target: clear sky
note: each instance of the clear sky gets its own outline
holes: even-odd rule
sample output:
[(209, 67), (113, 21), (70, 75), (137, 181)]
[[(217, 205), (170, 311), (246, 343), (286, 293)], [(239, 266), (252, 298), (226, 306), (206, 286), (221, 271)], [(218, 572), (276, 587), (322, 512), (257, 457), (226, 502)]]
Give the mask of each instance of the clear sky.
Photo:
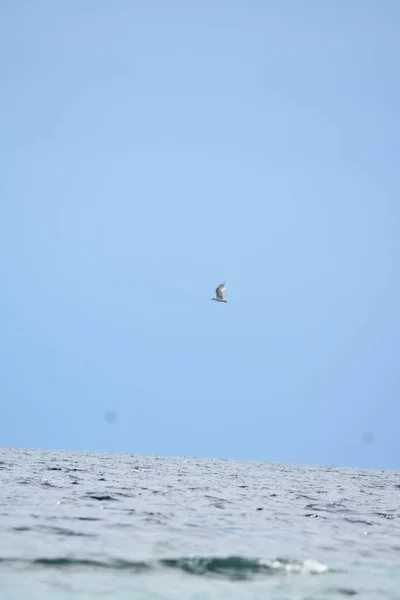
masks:
[[(0, 445), (6, 445), (224, 457), (400, 468), (399, 272), (400, 176), (400, 3), (396, 0), (202, 0), (194, 3), (186, 0), (68, 0), (3, 0), (0, 9), (1, 92), (0, 97)], [(209, 302), (217, 285), (226, 279), (228, 304)]]

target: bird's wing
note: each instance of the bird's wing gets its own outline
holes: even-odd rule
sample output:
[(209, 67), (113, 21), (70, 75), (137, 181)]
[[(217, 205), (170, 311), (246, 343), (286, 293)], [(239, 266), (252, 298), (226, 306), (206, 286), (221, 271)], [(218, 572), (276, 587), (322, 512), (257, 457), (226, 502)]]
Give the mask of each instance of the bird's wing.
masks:
[(226, 282), (222, 283), (216, 288), (216, 295), (217, 297), (222, 299), (224, 291), (226, 291), (225, 283)]

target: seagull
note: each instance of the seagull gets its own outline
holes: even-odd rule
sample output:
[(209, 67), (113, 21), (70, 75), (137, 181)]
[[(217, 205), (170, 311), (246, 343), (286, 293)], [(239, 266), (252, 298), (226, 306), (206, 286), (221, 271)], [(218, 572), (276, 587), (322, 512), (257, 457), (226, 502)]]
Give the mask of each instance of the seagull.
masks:
[(209, 299), (212, 300), (219, 302), (226, 302), (228, 301), (224, 299), (223, 296), (224, 291), (226, 291), (225, 282), (223, 283), (221, 283), (216, 289), (216, 296), (215, 296)]

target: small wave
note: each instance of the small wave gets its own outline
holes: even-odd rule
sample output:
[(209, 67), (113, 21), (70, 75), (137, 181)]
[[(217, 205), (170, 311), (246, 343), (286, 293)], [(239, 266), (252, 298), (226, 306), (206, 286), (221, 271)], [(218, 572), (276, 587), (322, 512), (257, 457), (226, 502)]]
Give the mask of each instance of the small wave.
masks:
[(324, 512), (334, 514), (338, 514), (353, 513), (353, 510), (347, 508), (340, 502), (335, 502), (333, 503), (327, 503), (323, 505), (316, 503), (310, 503), (305, 506), (306, 509), (310, 509), (314, 511), (320, 512)]
[(46, 479), (41, 481), (40, 485), (45, 488), (56, 488), (61, 486), (57, 486)]
[(84, 521), (99, 521), (102, 519), (95, 517), (83, 517), (77, 516), (75, 517), (67, 517), (68, 519), (72, 519)]
[(156, 561), (131, 561), (119, 559), (106, 561), (91, 559), (83, 559), (68, 557), (60, 557), (38, 558), (30, 561), (16, 558), (0, 558), (0, 563), (23, 565), (27, 567), (45, 567), (63, 569), (74, 568), (126, 570), (137, 574), (161, 568), (178, 570), (191, 575), (219, 577), (231, 580), (246, 580), (256, 576), (265, 576), (291, 574), (319, 575), (328, 572), (327, 566), (313, 559), (302, 561), (278, 558), (272, 560), (262, 559), (256, 559), (239, 556), (230, 556), (226, 557), (199, 557), (167, 558)]
[(258, 559), (254, 559), (237, 556), (232, 556), (228, 557), (213, 557), (209, 558), (205, 557), (174, 559), (166, 559), (159, 561), (163, 565), (172, 568), (178, 568), (188, 573), (200, 575), (217, 575), (225, 577), (229, 579), (247, 579), (255, 575), (270, 575), (280, 573), (297, 573), (320, 574), (327, 571), (328, 567), (314, 560), (296, 561), (280, 558), (272, 560)]
[(68, 536), (73, 537), (71, 536), (82, 537), (98, 537), (94, 534), (87, 533), (81, 532), (77, 532), (70, 529), (59, 527), (53, 526), (43, 525), (39, 527), (41, 531), (59, 536)]
[(91, 494), (87, 494), (86, 497), (89, 498), (100, 501), (118, 501), (117, 499), (109, 495), (101, 495)]
[(397, 514), (389, 513), (375, 512), (374, 514), (380, 517), (385, 519), (392, 520), (398, 517), (398, 515)]
[(344, 517), (344, 521), (355, 524), (359, 524), (369, 526), (373, 526), (373, 523), (364, 519), (357, 519), (346, 517)]

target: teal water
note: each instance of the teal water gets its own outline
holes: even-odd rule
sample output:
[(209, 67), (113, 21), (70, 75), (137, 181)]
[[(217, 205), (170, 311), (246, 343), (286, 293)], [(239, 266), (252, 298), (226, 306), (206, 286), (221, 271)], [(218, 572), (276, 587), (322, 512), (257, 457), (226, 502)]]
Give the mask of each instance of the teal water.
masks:
[(256, 599), (331, 600), (344, 597), (400, 599), (400, 472), (390, 471), (213, 459), (0, 448), (0, 599), (85, 598), (186, 599)]

